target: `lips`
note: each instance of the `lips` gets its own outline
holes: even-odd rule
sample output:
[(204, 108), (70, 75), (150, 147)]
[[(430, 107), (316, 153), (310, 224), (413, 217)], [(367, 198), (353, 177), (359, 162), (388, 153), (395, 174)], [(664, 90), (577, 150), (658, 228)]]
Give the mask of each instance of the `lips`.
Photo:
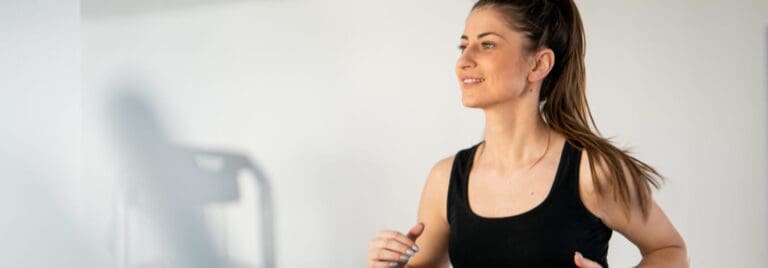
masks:
[(472, 77), (466, 76), (468, 77), (461, 77), (460, 80), (464, 85), (475, 85), (481, 83), (485, 81), (485, 79), (481, 77)]

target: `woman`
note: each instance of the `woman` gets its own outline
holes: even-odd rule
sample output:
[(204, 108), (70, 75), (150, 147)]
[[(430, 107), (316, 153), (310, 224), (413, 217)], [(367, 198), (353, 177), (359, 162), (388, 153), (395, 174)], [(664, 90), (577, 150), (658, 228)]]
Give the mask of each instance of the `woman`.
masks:
[(658, 188), (661, 177), (653, 168), (629, 155), (628, 151), (619, 149), (600, 136), (590, 113), (585, 94), (584, 37), (580, 15), (572, 0), (481, 0), (474, 5), (467, 19), (460, 46), (461, 52), (456, 68), (464, 106), (483, 109), (486, 119), (484, 141), (436, 163), (428, 178), (421, 197), (417, 224), (407, 234), (383, 230), (369, 245), (368, 267), (480, 267), (607, 267), (606, 259), (609, 240), (614, 229), (636, 244), (642, 254), (641, 267), (688, 267), (685, 242), (653, 199), (650, 184)]

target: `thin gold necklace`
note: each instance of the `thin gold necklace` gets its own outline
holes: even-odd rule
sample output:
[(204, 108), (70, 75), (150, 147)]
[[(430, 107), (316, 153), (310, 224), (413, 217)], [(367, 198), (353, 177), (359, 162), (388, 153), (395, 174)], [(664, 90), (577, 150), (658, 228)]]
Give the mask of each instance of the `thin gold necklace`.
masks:
[[(523, 175), (527, 175), (528, 172), (545, 157), (547, 153), (550, 146), (550, 141), (551, 131), (548, 127), (547, 129), (548, 129), (547, 141), (547, 145), (544, 152), (541, 157), (540, 157), (527, 169), (525, 171)], [(480, 152), (479, 155), (482, 155), (485, 145), (485, 141), (482, 141), (483, 148), (480, 148)]]

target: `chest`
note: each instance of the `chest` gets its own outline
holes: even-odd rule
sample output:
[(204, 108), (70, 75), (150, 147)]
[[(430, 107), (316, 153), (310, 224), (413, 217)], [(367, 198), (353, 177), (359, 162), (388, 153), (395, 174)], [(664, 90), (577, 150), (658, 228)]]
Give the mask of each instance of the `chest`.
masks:
[(506, 176), (489, 172), (479, 169), (472, 172), (469, 176), (467, 194), (470, 207), (473, 212), (480, 216), (491, 218), (496, 218), (517, 215), (524, 213), (536, 207), (540, 204), (545, 201), (551, 190), (555, 180), (557, 163), (553, 167), (549, 166), (532, 170), (526, 174), (515, 176)]
[[(533, 170), (529, 176), (522, 176), (518, 179), (500, 175), (481, 169), (472, 170), (467, 181), (467, 198), (471, 211), (480, 216), (491, 218), (505, 217), (522, 214), (535, 208), (544, 202), (551, 191), (557, 175), (557, 162), (547, 165), (537, 170)], [(591, 213), (600, 216), (598, 208), (599, 202), (588, 165), (583, 158), (578, 168), (573, 172), (578, 172), (576, 179), (578, 184), (579, 200)]]

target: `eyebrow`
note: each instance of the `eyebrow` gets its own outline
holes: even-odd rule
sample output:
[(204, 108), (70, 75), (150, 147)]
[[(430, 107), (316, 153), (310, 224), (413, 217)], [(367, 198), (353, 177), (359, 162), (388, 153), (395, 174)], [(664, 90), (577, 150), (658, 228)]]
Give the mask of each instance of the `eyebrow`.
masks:
[[(493, 32), (485, 32), (478, 35), (477, 36), (478, 39), (488, 35), (495, 35), (505, 40), (507, 40), (504, 37), (497, 33)], [(462, 35), (460, 39), (464, 40), (468, 40), (468, 37), (466, 35)]]

